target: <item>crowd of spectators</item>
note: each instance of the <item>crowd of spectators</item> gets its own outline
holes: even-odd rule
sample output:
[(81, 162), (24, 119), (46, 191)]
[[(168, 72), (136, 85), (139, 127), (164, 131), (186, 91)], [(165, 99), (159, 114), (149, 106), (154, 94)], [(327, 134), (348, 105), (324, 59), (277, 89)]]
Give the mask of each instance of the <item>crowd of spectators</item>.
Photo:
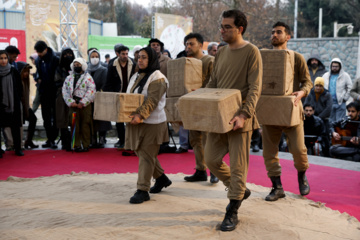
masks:
[[(134, 58), (129, 57), (129, 48), (120, 43), (114, 46), (116, 57), (111, 59), (108, 53), (103, 61), (100, 57), (100, 51), (95, 48), (88, 49), (88, 59), (77, 58), (71, 48), (65, 48), (58, 54), (43, 41), (38, 41), (34, 47), (35, 53), (30, 56), (31, 64), (16, 60), (21, 51), (14, 46), (9, 46), (1, 52), (0, 60), (1, 94), (2, 103), (1, 112), (2, 116), (0, 125), (6, 148), (9, 152), (14, 150), (16, 155), (20, 156), (24, 155), (23, 149), (34, 149), (40, 146), (34, 144), (33, 139), (37, 120), (35, 113), (40, 105), (47, 141), (40, 147), (45, 148), (57, 149), (61, 140), (61, 149), (70, 151), (74, 149), (78, 152), (89, 151), (90, 148), (103, 148), (106, 143), (106, 133), (113, 128), (110, 122), (93, 120), (92, 116), (94, 111), (93, 99), (95, 91), (121, 92), (125, 93), (131, 77), (140, 70), (137, 64), (141, 45), (134, 46), (133, 52)], [(360, 102), (360, 78), (353, 82), (348, 74), (344, 71), (342, 61), (338, 58), (334, 58), (331, 62), (328, 71), (317, 54), (310, 56), (307, 62), (310, 76), (314, 86), (307, 98), (303, 101), (305, 141), (308, 149), (308, 154), (341, 158), (358, 161), (354, 154), (338, 153), (345, 149), (334, 146), (339, 144), (343, 147), (351, 146), (356, 153), (360, 152), (359, 144), (351, 137), (358, 137), (355, 130), (340, 131), (340, 127), (346, 130), (347, 125), (360, 127), (359, 122), (350, 116), (349, 109), (357, 109)], [(164, 48), (164, 44), (159, 39), (150, 39), (149, 46), (156, 52), (160, 66), (161, 73), (167, 76), (167, 63), (171, 57), (170, 52)], [(167, 141), (161, 146), (160, 151), (182, 153), (186, 152), (192, 147), (189, 143), (189, 131), (180, 127), (179, 135), (180, 139), (180, 148), (172, 149)], [(125, 142), (125, 123), (115, 123), (118, 140), (113, 146), (123, 151)], [(254, 152), (258, 152), (262, 145), (261, 129), (253, 132), (251, 147)], [(207, 47), (208, 55), (215, 56), (218, 49), (227, 44), (223, 43), (210, 42)], [(73, 113), (77, 113), (75, 142), (72, 146), (72, 136), (70, 130)], [(36, 83), (36, 90), (34, 99), (30, 108), (30, 94), (31, 76)], [(23, 124), (28, 121), (27, 136), (23, 136)], [(186, 52), (182, 51), (176, 58), (186, 57)], [(287, 150), (282, 144), (279, 150)], [(34, 73), (29, 74), (34, 65)], [(335, 136), (343, 141), (335, 141)], [(1, 148), (0, 157), (5, 152)], [(87, 85), (82, 84), (86, 78)], [(340, 122), (353, 124), (339, 124)], [(70, 86), (63, 87), (65, 83)], [(88, 91), (92, 92), (90, 97)]]
[[(44, 148), (56, 149), (60, 146), (62, 150), (80, 152), (87, 152), (91, 148), (104, 148), (106, 143), (106, 133), (113, 128), (111, 122), (94, 120), (92, 116), (94, 111), (94, 98), (96, 91), (119, 92), (126, 92), (131, 77), (139, 70), (138, 61), (139, 53), (143, 46), (138, 45), (134, 47), (133, 52), (134, 58), (129, 57), (129, 47), (117, 43), (114, 47), (116, 57), (111, 59), (109, 54), (105, 54), (105, 59), (100, 59), (100, 51), (94, 47), (87, 50), (88, 59), (77, 58), (73, 50), (69, 48), (63, 48), (60, 52), (56, 52), (43, 41), (38, 41), (34, 46), (34, 52), (30, 57), (31, 64), (17, 60), (18, 55), (21, 54), (18, 48), (14, 46), (9, 46), (0, 52), (0, 76), (1, 82), (0, 97), (3, 101), (1, 108), (1, 116), (0, 125), (5, 145), (7, 151), (14, 151), (17, 156), (24, 156), (23, 150), (39, 148), (33, 141), (37, 120), (35, 113), (40, 106), (46, 137), (46, 142), (40, 146)], [(148, 44), (156, 53), (161, 73), (167, 76), (167, 63), (171, 58), (170, 52), (164, 48), (164, 44), (159, 39), (151, 39)], [(115, 123), (118, 140), (114, 146), (120, 150), (124, 150), (125, 138), (125, 128), (124, 123)], [(36, 91), (30, 108), (30, 93), (31, 77), (35, 81)], [(216, 54), (217, 43), (210, 43), (209, 48), (209, 54)], [(23, 124), (28, 120), (27, 136), (23, 138)], [(125, 155), (133, 155), (133, 151), (127, 151)], [(74, 136), (70, 131), (76, 125)], [(6, 152), (1, 148), (0, 157)], [(29, 74), (34, 65), (34, 73)], [(168, 149), (168, 141), (163, 144)]]

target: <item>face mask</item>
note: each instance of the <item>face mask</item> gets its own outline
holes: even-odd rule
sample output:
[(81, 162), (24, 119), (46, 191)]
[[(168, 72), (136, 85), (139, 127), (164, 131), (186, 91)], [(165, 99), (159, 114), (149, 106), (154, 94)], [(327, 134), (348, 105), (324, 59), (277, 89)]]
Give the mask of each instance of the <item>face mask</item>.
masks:
[(82, 67), (74, 67), (74, 72), (77, 73), (81, 73), (82, 71)]
[(99, 58), (91, 58), (90, 61), (92, 65), (97, 65), (99, 62)]

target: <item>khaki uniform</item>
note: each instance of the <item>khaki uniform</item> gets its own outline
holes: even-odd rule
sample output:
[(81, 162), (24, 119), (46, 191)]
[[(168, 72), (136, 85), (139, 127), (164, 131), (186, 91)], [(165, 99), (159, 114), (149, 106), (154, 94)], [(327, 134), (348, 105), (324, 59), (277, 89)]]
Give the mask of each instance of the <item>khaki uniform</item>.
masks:
[[(304, 141), (303, 114), (301, 114), (302, 119), (299, 125), (292, 127), (267, 126), (263, 126), (262, 139), (263, 137), (263, 155), (268, 176), (268, 177), (281, 176), (281, 167), (279, 162), (278, 153), (279, 149), (278, 148), (282, 132), (286, 133), (289, 150), (293, 155), (295, 168), (299, 171), (305, 171), (309, 167), (307, 155), (307, 150)], [(311, 81), (307, 65), (303, 56), (295, 51), (295, 60), (294, 91), (304, 91), (306, 96), (308, 95), (313, 85)]]
[[(169, 140), (166, 117), (164, 121), (156, 124), (142, 123), (136, 125), (126, 124), (125, 139), (125, 148), (128, 149), (134, 150), (139, 159), (137, 189), (144, 191), (149, 191), (151, 184), (151, 176), (155, 179), (161, 176), (164, 172), (157, 157), (160, 146), (163, 142)], [(149, 119), (150, 116), (158, 106), (161, 100), (165, 101), (165, 95), (167, 87), (167, 79), (165, 82), (165, 77), (151, 82), (146, 90), (147, 95), (143, 104), (134, 112), (141, 115), (143, 119)], [(134, 84), (129, 85), (128, 89), (132, 90), (127, 92), (133, 92), (134, 88), (144, 75), (140, 75), (136, 79)], [(131, 80), (132, 82), (136, 76), (135, 74)], [(151, 75), (148, 80), (150, 82)], [(161, 74), (161, 76), (165, 76)]]
[(169, 137), (168, 136), (167, 126), (166, 122), (158, 124), (150, 124), (142, 123), (138, 125), (126, 124), (125, 141), (125, 148), (134, 150), (139, 159), (138, 175), (137, 188), (143, 191), (149, 191), (151, 184), (151, 176), (155, 179), (161, 176), (164, 172), (157, 157), (159, 150), (160, 146), (163, 141), (168, 141)]
[[(201, 171), (205, 171), (207, 168), (205, 163), (204, 154), (204, 147), (206, 143), (206, 139), (207, 133), (205, 132), (189, 130), (189, 136), (190, 144), (193, 148), (194, 153), (195, 155), (196, 165), (196, 169)], [(206, 86), (210, 79), (211, 73), (213, 69), (213, 65), (215, 58), (212, 56), (206, 55), (202, 55), (204, 56), (200, 59), (202, 62), (202, 88)]]
[[(250, 143), (253, 129), (260, 128), (255, 113), (256, 105), (261, 92), (262, 80), (262, 61), (260, 53), (257, 47), (248, 42), (244, 47), (231, 50), (228, 45), (220, 49), (215, 58), (214, 66), (210, 81), (206, 87), (214, 88), (233, 89), (240, 89), (243, 101), (243, 107), (239, 109), (238, 114), (243, 113), (247, 118), (243, 128), (223, 134), (209, 133), (205, 147), (205, 157), (206, 163), (211, 172), (221, 180), (228, 189), (228, 199), (239, 200), (243, 199), (244, 193), (246, 189), (246, 183), (249, 160)], [(230, 156), (230, 168), (222, 160), (228, 151)]]

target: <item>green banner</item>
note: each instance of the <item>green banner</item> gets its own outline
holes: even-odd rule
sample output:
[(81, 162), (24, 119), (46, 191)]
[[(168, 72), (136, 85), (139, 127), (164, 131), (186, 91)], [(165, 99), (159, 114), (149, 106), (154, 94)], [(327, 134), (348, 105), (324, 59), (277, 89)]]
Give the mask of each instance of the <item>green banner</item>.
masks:
[(128, 47), (131, 51), (136, 45), (147, 46), (149, 42), (150, 38), (143, 38), (123, 37), (113, 37), (105, 36), (89, 35), (88, 38), (88, 48), (92, 48), (93, 47), (104, 50), (109, 49), (113, 50), (115, 45), (120, 43)]

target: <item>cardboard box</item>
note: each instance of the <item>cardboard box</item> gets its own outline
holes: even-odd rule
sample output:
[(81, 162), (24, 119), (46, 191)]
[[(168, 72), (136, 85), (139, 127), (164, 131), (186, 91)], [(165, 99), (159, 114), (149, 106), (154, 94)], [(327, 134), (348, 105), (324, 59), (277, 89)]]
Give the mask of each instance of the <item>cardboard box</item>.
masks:
[(177, 106), (176, 106), (179, 99), (179, 97), (174, 97), (176, 98), (166, 98), (165, 113), (166, 111), (167, 122), (171, 122), (173, 123), (177, 122), (181, 122), (181, 117), (178, 110)]
[(167, 70), (168, 79), (169, 83), (169, 87), (167, 91), (167, 97), (179, 97), (190, 92), (194, 89), (199, 89), (202, 85), (202, 61), (194, 58), (181, 58), (177, 59), (168, 61)]
[(234, 126), (229, 124), (229, 123), (235, 115), (240, 114), (241, 104), (241, 91), (234, 89), (224, 89), (202, 88), (180, 97), (178, 103), (178, 109), (185, 129), (208, 132), (223, 133), (229, 132)]
[(295, 60), (293, 51), (285, 50), (260, 50), (262, 58), (263, 66), (262, 95), (290, 95), (293, 91), (294, 69), (294, 64)]
[(290, 127), (294, 126), (299, 125), (301, 120), (303, 117), (303, 113), (302, 108), (303, 108), (301, 100), (296, 107), (294, 104), (295, 96), (280, 96), (262, 95), (259, 99), (256, 108), (256, 113), (259, 123), (263, 125), (269, 125)]
[(115, 92), (97, 92), (95, 96), (94, 107), (94, 119), (97, 120), (109, 121), (118, 122), (129, 122), (132, 120), (128, 116), (133, 112), (143, 103), (144, 99), (144, 95), (140, 94), (115, 93)]

